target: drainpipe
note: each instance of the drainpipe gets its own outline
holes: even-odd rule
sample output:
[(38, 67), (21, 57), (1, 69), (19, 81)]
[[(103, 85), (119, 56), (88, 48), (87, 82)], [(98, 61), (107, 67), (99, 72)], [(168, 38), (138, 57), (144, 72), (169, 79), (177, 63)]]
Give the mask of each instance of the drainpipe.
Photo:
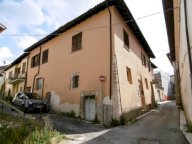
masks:
[(192, 59), (191, 57), (192, 53), (191, 55), (190, 44), (189, 35), (188, 24), (187, 9), (186, 4), (187, 6), (187, 2), (188, 1), (184, 0), (184, 4), (185, 18), (185, 29), (186, 33), (187, 47), (188, 51), (189, 63), (190, 71), (191, 85), (191, 91), (192, 89)]
[(29, 58), (29, 54), (27, 57), (27, 64), (26, 69), (25, 78), (24, 89), (24, 93), (26, 89), (27, 80), (28, 72), (27, 74), (28, 70), (28, 66)]
[(32, 94), (34, 90), (34, 86), (35, 80), (38, 75), (40, 71), (40, 65), (41, 55), (42, 47), (40, 46), (39, 60), (38, 71), (37, 73), (34, 77), (33, 81)]
[(175, 103), (179, 106), (182, 106), (181, 91), (181, 86), (180, 81), (181, 83), (180, 78), (179, 65), (179, 63), (177, 62), (175, 62), (176, 72), (177, 81), (178, 87), (178, 103)]
[(109, 80), (110, 88), (109, 92), (110, 98), (111, 100), (112, 94), (112, 63), (113, 65), (112, 60), (112, 19), (111, 12), (108, 5), (108, 0), (105, 0), (106, 4), (109, 14), (109, 22), (110, 26), (109, 24), (110, 31), (109, 29), (110, 43), (109, 42), (110, 46), (110, 79)]

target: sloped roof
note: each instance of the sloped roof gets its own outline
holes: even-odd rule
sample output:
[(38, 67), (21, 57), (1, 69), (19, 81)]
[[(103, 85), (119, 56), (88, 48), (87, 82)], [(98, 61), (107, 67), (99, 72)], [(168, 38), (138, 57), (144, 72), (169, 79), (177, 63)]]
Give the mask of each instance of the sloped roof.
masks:
[[(132, 19), (134, 19), (132, 15), (127, 6), (123, 0), (108, 0), (108, 5), (111, 6), (115, 6), (125, 21), (129, 21), (127, 24), (135, 35), (143, 47), (146, 52), (151, 58), (155, 58), (155, 57), (148, 44), (144, 37), (135, 21)], [(83, 14), (71, 21), (62, 26), (55, 31), (45, 37), (25, 50), (25, 52), (28, 52), (41, 45), (47, 42), (55, 37), (71, 28), (92, 16), (107, 8), (106, 3), (105, 1), (97, 5)]]
[(16, 64), (20, 63), (24, 57), (25, 58), (27, 55), (28, 57), (28, 53), (24, 53), (21, 55), (8, 66), (3, 70), (7, 70)]
[(151, 61), (151, 65), (153, 69), (154, 69), (158, 67), (152, 62)]
[(162, 0), (163, 6), (164, 11), (167, 11), (164, 13), (165, 19), (167, 30), (168, 39), (170, 52), (171, 60), (174, 61), (175, 61), (175, 46), (174, 31), (174, 11), (170, 9), (173, 9), (173, 0)]
[(6, 27), (2, 24), (0, 22), (0, 33), (6, 29)]

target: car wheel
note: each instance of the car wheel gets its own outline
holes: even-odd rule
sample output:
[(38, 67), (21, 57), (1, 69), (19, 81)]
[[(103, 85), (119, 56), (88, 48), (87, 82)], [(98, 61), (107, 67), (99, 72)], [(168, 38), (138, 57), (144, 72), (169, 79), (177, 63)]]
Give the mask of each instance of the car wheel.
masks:
[(45, 112), (49, 112), (49, 106), (46, 106), (45, 104), (44, 110)]

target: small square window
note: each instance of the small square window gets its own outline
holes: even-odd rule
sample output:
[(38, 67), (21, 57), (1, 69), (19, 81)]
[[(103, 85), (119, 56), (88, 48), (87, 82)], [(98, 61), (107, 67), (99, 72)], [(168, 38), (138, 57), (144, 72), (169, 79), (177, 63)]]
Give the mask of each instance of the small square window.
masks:
[(131, 69), (127, 67), (126, 69), (127, 71), (127, 79), (130, 84), (132, 84), (132, 78)]
[(72, 37), (72, 52), (78, 50), (82, 48), (82, 32), (81, 32), (77, 34)]
[(72, 78), (72, 88), (78, 88), (79, 86), (79, 75), (74, 75)]

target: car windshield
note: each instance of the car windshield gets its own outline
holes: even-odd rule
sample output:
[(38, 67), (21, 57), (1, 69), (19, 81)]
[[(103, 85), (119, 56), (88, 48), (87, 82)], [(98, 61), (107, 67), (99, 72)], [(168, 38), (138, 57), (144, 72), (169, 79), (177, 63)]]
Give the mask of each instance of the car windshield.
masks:
[(37, 93), (25, 93), (29, 98), (30, 99), (36, 99), (40, 100), (41, 99), (41, 95), (40, 97)]

